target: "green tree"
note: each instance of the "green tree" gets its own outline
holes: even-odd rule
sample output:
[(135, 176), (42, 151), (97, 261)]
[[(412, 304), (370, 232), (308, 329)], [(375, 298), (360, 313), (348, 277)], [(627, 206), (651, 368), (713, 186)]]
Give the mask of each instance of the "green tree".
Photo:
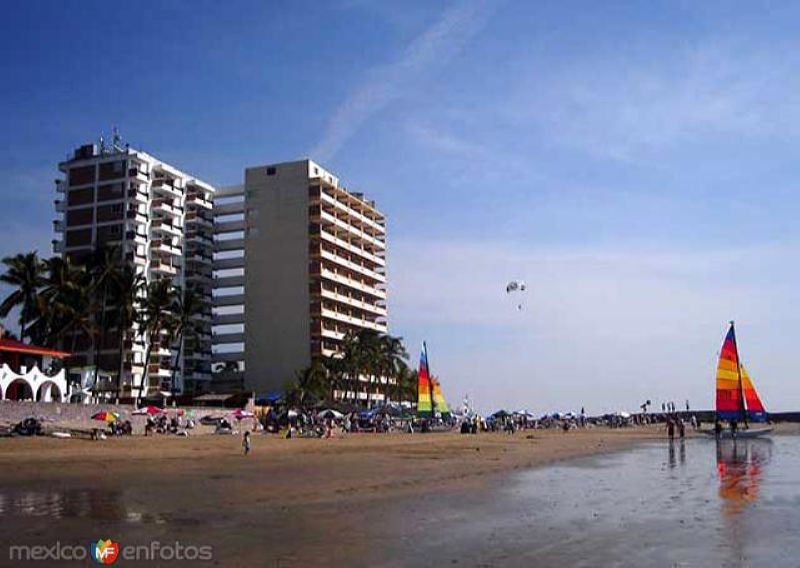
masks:
[(384, 381), (384, 401), (388, 402), (392, 382), (396, 384), (398, 375), (402, 367), (407, 367), (408, 352), (402, 342), (402, 338), (393, 336), (387, 334), (379, 335), (379, 363), (380, 373)]
[(137, 318), (145, 335), (147, 342), (144, 365), (141, 381), (136, 395), (137, 407), (146, 384), (149, 385), (149, 370), (153, 346), (156, 344), (161, 345), (162, 339), (162, 332), (169, 332), (173, 319), (172, 310), (174, 306), (175, 290), (169, 279), (159, 279), (149, 283), (147, 287), (147, 293), (141, 310), (137, 312)]
[(117, 246), (100, 246), (94, 250), (87, 267), (87, 274), (90, 280), (90, 289), (93, 299), (100, 304), (93, 307), (96, 316), (97, 341), (92, 343), (91, 360), (93, 365), (98, 368), (98, 352), (102, 353), (106, 342), (108, 322), (109, 300), (115, 281), (119, 276), (120, 269), (121, 249)]
[(11, 286), (13, 290), (3, 301), (0, 305), (0, 317), (6, 318), (10, 311), (17, 307), (21, 307), (19, 315), (20, 337), (23, 341), (28, 333), (28, 326), (37, 316), (38, 294), (43, 283), (44, 266), (36, 251), (26, 253), (21, 253), (11, 257), (2, 258), (2, 262), (6, 267), (4, 274), (0, 275), (0, 281)]
[(116, 383), (117, 397), (121, 397), (123, 390), (123, 378), (125, 371), (125, 344), (127, 340), (133, 333), (131, 328), (136, 318), (136, 305), (140, 294), (146, 287), (146, 282), (144, 276), (138, 273), (132, 264), (124, 264), (118, 271), (114, 272), (110, 287), (110, 302), (114, 315), (114, 323), (117, 329), (118, 353), (119, 360)]
[(188, 289), (182, 293), (176, 288), (173, 308), (171, 330), (171, 340), (177, 341), (177, 349), (175, 362), (172, 368), (170, 387), (173, 397), (176, 393), (176, 376), (183, 349), (183, 345), (187, 337), (193, 337), (203, 329), (202, 323), (195, 318), (204, 310), (204, 298), (194, 290)]
[(327, 391), (327, 387), (326, 383), (327, 373), (323, 362), (316, 357), (312, 362), (310, 366), (296, 373), (295, 381), (287, 393), (290, 401), (302, 408), (306, 406), (312, 399), (317, 399), (324, 398)]

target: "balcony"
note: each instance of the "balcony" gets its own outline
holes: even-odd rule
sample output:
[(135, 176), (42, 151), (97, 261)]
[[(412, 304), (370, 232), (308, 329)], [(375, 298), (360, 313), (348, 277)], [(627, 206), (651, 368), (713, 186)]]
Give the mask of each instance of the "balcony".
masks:
[(177, 247), (166, 241), (156, 239), (151, 241), (151, 250), (155, 252), (163, 253), (175, 256), (179, 256), (182, 254), (182, 250), (178, 247)]
[(386, 332), (387, 328), (386, 323), (380, 323), (363, 318), (352, 316), (322, 307), (320, 309), (320, 315), (324, 318), (346, 324), (356, 327), (370, 329), (380, 332)]
[(142, 245), (146, 245), (147, 241), (146, 235), (137, 232), (132, 230), (130, 230), (125, 233), (127, 241)]
[(53, 228), (55, 232), (63, 232), (65, 229), (65, 225), (63, 220), (54, 220), (53, 223)]
[(183, 233), (180, 227), (166, 219), (159, 218), (153, 220), (150, 226), (151, 232), (158, 233), (162, 233), (174, 236), (175, 237), (181, 237)]
[(368, 227), (372, 230), (379, 234), (385, 234), (385, 227), (342, 202), (323, 190), (319, 196), (311, 201), (312, 204), (316, 202), (327, 204), (332, 206), (338, 211), (352, 219), (357, 224)]
[(324, 229), (323, 229), (318, 233), (319, 239), (326, 241), (354, 254), (359, 255), (372, 262), (380, 266), (385, 266), (386, 264), (385, 259), (367, 251), (363, 248), (355, 246), (331, 233)]
[(152, 200), (151, 207), (153, 212), (167, 214), (176, 217), (181, 215), (181, 212), (179, 206), (175, 206), (171, 200), (166, 200), (162, 198), (157, 198)]
[(377, 316), (385, 317), (388, 315), (388, 311), (386, 307), (366, 302), (322, 288), (322, 289), (312, 294), (312, 296), (316, 296), (336, 302), (342, 303), (376, 315)]
[(172, 276), (176, 276), (178, 273), (177, 267), (157, 259), (155, 259), (151, 262), (150, 271), (160, 273)]
[(386, 299), (387, 295), (385, 290), (382, 290), (336, 273), (324, 267), (317, 273), (321, 276), (339, 284), (341, 284), (370, 295), (380, 299)]
[(64, 245), (63, 241), (57, 240), (53, 240), (52, 243), (52, 247), (53, 253), (58, 254), (60, 254), (64, 252)]
[(57, 193), (65, 193), (66, 189), (66, 185), (67, 185), (65, 180), (61, 180), (57, 179), (55, 181), (56, 189)]
[(55, 210), (60, 213), (65, 211), (66, 210), (66, 206), (65, 201), (64, 201), (60, 199), (55, 199), (54, 202)]
[(148, 194), (145, 192), (134, 188), (130, 188), (127, 193), (129, 199), (135, 200), (141, 203), (146, 204), (148, 199)]
[(354, 272), (356, 272), (369, 278), (385, 284), (387, 281), (385, 275), (353, 262), (324, 249), (320, 249), (317, 253), (312, 253), (312, 257), (317, 256), (337, 264)]
[(133, 167), (134, 168), (129, 168), (128, 173), (128, 177), (133, 179), (137, 179), (141, 181), (145, 182), (149, 181), (149, 177), (150, 177), (148, 172), (141, 171), (139, 168)]
[(207, 213), (204, 215), (197, 211), (187, 211), (185, 218), (185, 222), (188, 224), (192, 224), (209, 228), (213, 229), (213, 221), (209, 218), (206, 217)]
[(146, 223), (148, 219), (147, 214), (140, 211), (136, 208), (130, 208), (126, 213), (126, 217), (127, 219), (136, 221), (138, 223)]
[(170, 197), (180, 199), (183, 195), (183, 189), (179, 187), (175, 187), (173, 180), (166, 178), (158, 178), (153, 180), (152, 187), (153, 192)]
[(196, 206), (201, 207), (208, 210), (211, 210), (213, 206), (211, 201), (207, 199), (203, 196), (199, 194), (191, 194), (186, 197), (186, 206)]

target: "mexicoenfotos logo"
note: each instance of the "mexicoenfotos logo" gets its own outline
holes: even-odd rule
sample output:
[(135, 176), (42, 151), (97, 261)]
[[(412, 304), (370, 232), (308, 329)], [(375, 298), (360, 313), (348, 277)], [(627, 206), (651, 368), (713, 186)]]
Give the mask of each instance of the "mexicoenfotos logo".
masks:
[(104, 540), (100, 539), (95, 543), (90, 543), (90, 549), (93, 560), (98, 564), (109, 565), (113, 564), (116, 560), (120, 551), (120, 544), (114, 542), (110, 539)]

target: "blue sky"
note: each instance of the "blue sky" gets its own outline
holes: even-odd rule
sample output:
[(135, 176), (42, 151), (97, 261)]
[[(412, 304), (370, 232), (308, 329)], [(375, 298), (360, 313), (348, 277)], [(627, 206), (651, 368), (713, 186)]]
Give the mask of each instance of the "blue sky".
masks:
[[(0, 254), (50, 246), (56, 164), (73, 148), (117, 124), (126, 141), (215, 184), (238, 183), (244, 166), (310, 156), (338, 174), (349, 187), (372, 195), (389, 216), (391, 328), (407, 339), (416, 360), (418, 343), (427, 338), (433, 370), (442, 375), (446, 395), (457, 402), (467, 393), (485, 410), (500, 406), (597, 411), (633, 408), (646, 398), (712, 405), (714, 362), (728, 319), (737, 318), (742, 353), (770, 409), (800, 409), (800, 384), (794, 360), (798, 314), (797, 158), (800, 136), (800, 51), (796, 37), (800, 8), (790, 3), (638, 2), (623, 3), (486, 1), (397, 3), (351, 0), (340, 2), (143, 2), (129, 8), (105, 2), (38, 2), (8, 7), (0, 24), (4, 89), (0, 90), (0, 144)], [(510, 278), (529, 283), (522, 312), (504, 294)]]

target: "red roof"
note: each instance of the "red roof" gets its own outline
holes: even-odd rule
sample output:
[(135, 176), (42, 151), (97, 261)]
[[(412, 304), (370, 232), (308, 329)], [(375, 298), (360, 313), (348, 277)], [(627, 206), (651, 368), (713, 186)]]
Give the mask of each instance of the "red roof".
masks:
[(37, 346), (27, 345), (21, 342), (7, 338), (0, 338), (0, 351), (21, 353), (62, 358), (69, 357), (71, 353)]

